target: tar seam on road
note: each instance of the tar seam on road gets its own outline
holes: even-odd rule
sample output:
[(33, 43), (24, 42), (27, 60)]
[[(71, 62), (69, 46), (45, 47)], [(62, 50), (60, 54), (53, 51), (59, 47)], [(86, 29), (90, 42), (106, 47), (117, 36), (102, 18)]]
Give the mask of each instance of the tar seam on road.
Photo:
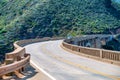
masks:
[(45, 46), (48, 44), (43, 44), (41, 47), (43, 51), (44, 49), (44, 52), (52, 56), (56, 59), (60, 61), (68, 64), (82, 69), (85, 70), (86, 70), (93, 73), (106, 77), (114, 80), (120, 80), (120, 78), (112, 75), (107, 74), (103, 72), (98, 71), (85, 66), (83, 66), (79, 64), (66, 60), (62, 58), (62, 60), (60, 57), (53, 55), (51, 51), (49, 51), (45, 50)]

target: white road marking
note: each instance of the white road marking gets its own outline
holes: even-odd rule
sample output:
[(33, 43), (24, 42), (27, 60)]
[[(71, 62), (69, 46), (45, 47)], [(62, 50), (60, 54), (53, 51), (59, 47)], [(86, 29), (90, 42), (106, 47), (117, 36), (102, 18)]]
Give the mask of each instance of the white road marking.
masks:
[(44, 70), (38, 66), (31, 60), (30, 61), (31, 65), (32, 64), (42, 72), (51, 79), (53, 80), (57, 80), (56, 79)]

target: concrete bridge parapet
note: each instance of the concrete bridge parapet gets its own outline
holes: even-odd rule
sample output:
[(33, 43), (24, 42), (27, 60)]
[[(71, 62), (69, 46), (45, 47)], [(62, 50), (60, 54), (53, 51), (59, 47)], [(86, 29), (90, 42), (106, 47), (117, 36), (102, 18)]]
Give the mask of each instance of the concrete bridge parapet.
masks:
[(12, 52), (8, 53), (6, 53), (5, 57), (5, 61), (3, 65), (4, 66), (0, 66), (0, 78), (4, 77), (3, 76), (12, 72), (16, 72), (17, 70), (17, 73), (21, 73), (22, 69), (23, 71), (24, 69), (28, 64), (29, 66), (30, 60), (30, 54), (27, 54), (25, 48), (24, 47), (25, 45), (37, 42), (40, 42), (52, 40), (64, 39), (59, 37), (52, 38), (46, 37), (44, 38), (38, 39), (34, 39), (22, 40), (14, 42), (13, 46), (14, 44), (14, 49), (16, 49)]
[(86, 35), (84, 36), (73, 38), (71, 42), (73, 43), (70, 43), (75, 45), (87, 47), (97, 48), (101, 48), (101, 45), (105, 45), (105, 44), (108, 40), (110, 37), (110, 35)]
[[(69, 50), (74, 52), (72, 53), (76, 53), (76, 54), (85, 56), (91, 58), (102, 61), (112, 63), (110, 64), (115, 64), (120, 66), (120, 52), (118, 51), (114, 51), (110, 50), (100, 49), (100, 47), (102, 44), (100, 40), (102, 40), (106, 42), (110, 36), (111, 35), (97, 35), (97, 36), (92, 35), (90, 36), (84, 36), (77, 38), (71, 39), (73, 40), (67, 40), (69, 39), (64, 40), (62, 44), (63, 48)], [(92, 45), (90, 46), (86, 46), (86, 45), (89, 41)]]

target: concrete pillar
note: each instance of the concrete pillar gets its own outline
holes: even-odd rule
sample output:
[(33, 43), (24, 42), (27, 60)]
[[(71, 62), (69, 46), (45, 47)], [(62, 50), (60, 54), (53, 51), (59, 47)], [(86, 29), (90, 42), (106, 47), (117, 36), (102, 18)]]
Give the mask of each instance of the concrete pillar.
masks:
[(96, 48), (101, 48), (101, 42), (100, 38), (97, 38), (96, 41)]
[(94, 42), (92, 38), (91, 41), (91, 47), (94, 48)]
[(78, 46), (81, 46), (81, 42), (79, 40), (78, 42)]
[(85, 46), (85, 41), (83, 41), (83, 46)]
[(74, 45), (78, 45), (78, 40), (75, 40), (74, 43)]
[(83, 46), (83, 41), (81, 41), (81, 46)]
[(96, 48), (96, 39), (93, 39), (94, 44), (94, 48)]

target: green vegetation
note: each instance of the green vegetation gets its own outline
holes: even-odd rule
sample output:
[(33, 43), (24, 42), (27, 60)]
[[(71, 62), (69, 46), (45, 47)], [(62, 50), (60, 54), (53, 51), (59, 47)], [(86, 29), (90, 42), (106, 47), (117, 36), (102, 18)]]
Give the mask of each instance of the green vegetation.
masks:
[(106, 45), (103, 45), (102, 48), (110, 50), (120, 51), (120, 41), (117, 39), (113, 38), (113, 39), (107, 42)]
[(7, 52), (8, 52), (13, 48), (7, 46), (12, 46), (12, 43), (17, 40), (23, 39), (38, 38), (42, 37), (46, 37), (63, 36), (70, 35), (74, 36), (83, 34), (102, 33), (109, 33), (108, 30), (113, 30), (120, 27), (120, 11), (118, 7), (118, 4), (111, 2), (111, 0), (0, 0), (0, 54)]
[(119, 3), (116, 1), (112, 0), (112, 5), (118, 10), (120, 10), (120, 0)]

